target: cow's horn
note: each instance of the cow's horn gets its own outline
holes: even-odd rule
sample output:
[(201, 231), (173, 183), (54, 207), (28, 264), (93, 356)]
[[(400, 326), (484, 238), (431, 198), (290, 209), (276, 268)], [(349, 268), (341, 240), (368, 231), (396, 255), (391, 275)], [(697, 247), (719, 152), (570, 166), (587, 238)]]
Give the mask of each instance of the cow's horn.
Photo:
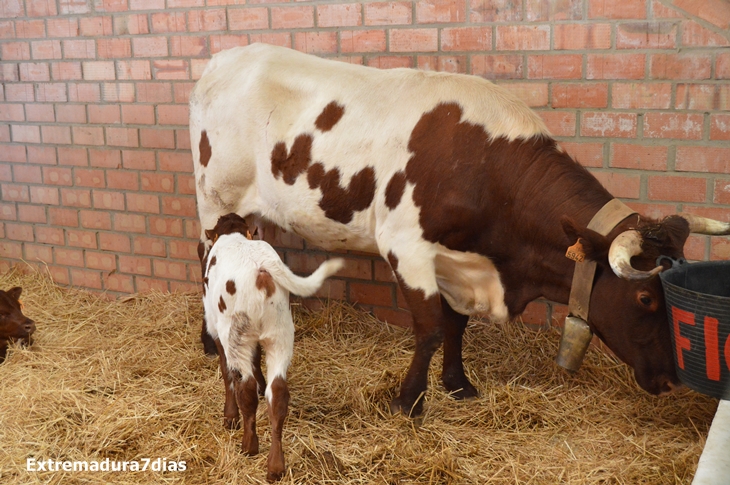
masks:
[(730, 234), (730, 223), (727, 223), (690, 214), (679, 214), (679, 216), (685, 219), (689, 224), (691, 233), (710, 235), (725, 235)]
[(632, 257), (642, 253), (642, 236), (638, 231), (630, 230), (621, 233), (613, 241), (610, 248), (608, 257), (610, 265), (616, 275), (622, 278), (633, 280), (647, 279), (661, 272), (664, 267), (658, 266), (650, 271), (644, 271), (638, 270), (632, 267), (630, 261)]

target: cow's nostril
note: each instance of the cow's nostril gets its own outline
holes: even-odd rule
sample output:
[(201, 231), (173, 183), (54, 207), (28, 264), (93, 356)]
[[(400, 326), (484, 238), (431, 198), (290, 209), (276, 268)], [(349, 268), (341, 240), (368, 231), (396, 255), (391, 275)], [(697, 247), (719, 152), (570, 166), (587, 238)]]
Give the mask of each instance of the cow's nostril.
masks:
[(25, 323), (24, 328), (27, 333), (33, 333), (35, 330), (35, 322), (31, 321), (29, 321)]

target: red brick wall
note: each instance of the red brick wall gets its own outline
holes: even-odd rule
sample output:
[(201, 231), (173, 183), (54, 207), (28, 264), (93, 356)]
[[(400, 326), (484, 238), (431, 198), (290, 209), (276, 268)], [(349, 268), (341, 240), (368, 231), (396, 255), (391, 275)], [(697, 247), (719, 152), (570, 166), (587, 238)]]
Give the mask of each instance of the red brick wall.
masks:
[[(47, 268), (58, 282), (120, 293), (157, 289), (174, 291), (197, 288), (196, 240), (198, 233), (187, 127), (187, 96), (213, 52), (257, 41), (284, 45), (326, 57), (383, 68), (402, 66), (470, 73), (492, 79), (516, 92), (540, 113), (566, 149), (591, 169), (614, 194), (648, 215), (660, 216), (682, 210), (730, 221), (730, 41), (730, 4), (724, 0), (506, 0), (341, 1), (188, 0), (0, 0), (0, 267), (22, 261)], [(357, 302), (394, 321), (408, 321), (383, 261), (352, 253), (344, 277), (331, 282), (323, 293)], [(290, 234), (279, 234), (276, 242), (294, 270), (311, 270), (324, 255)], [(686, 248), (690, 259), (730, 258), (730, 239), (693, 237)], [(529, 307), (524, 320), (536, 324), (565, 313), (564, 307), (536, 303)]]

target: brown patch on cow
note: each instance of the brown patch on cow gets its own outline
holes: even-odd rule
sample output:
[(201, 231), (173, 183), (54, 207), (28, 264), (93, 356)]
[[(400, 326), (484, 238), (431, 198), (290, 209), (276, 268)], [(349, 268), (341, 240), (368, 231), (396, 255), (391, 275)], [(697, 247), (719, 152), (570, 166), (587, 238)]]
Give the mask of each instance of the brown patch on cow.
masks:
[(228, 280), (226, 283), (226, 290), (229, 294), (234, 295), (236, 291), (236, 286), (234, 281), (232, 280)]
[(273, 278), (269, 272), (265, 270), (260, 269), (255, 282), (257, 288), (260, 290), (265, 292), (267, 298), (271, 297), (275, 293), (276, 287)]
[(340, 223), (347, 224), (352, 220), (354, 212), (363, 210), (369, 207), (375, 196), (375, 170), (371, 167), (367, 167), (356, 173), (352, 178), (347, 188), (341, 188), (340, 183), (340, 174), (339, 169), (335, 168), (325, 172), (322, 164), (317, 163), (308, 170), (308, 180), (310, 188), (321, 188), (322, 194), (319, 205), (325, 212), (325, 216)]
[(399, 261), (398, 259), (393, 252), (389, 252), (387, 256), (387, 258), (392, 270), (395, 272), (397, 270)]
[(392, 210), (398, 206), (405, 191), (406, 181), (406, 176), (404, 171), (398, 171), (391, 178), (387, 185), (385, 193), (385, 203), (388, 208)]
[(222, 295), (221, 294), (218, 306), (220, 312), (223, 313), (226, 309), (227, 307)]
[(293, 142), (291, 150), (287, 150), (286, 143), (282, 142), (278, 142), (274, 147), (271, 154), (272, 172), (277, 180), (281, 175), (284, 181), (289, 185), (293, 185), (300, 174), (305, 172), (311, 163), (311, 152), (313, 137), (308, 134), (300, 134)]
[(217, 257), (215, 256), (213, 256), (210, 261), (209, 270), (217, 263)]
[(207, 167), (208, 164), (212, 155), (212, 148), (209, 141), (207, 134), (204, 129), (201, 133), (201, 138), (199, 144), (199, 149), (200, 157), (199, 162), (203, 167)]
[(318, 117), (315, 122), (316, 127), (323, 132), (327, 132), (340, 120), (344, 113), (345, 108), (334, 101), (332, 101), (326, 106)]

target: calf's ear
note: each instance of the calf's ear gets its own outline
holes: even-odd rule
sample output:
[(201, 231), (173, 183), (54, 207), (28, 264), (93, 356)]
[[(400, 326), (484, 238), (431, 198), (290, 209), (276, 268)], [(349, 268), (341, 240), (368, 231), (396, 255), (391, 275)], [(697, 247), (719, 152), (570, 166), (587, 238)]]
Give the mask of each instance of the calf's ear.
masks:
[(606, 237), (594, 231), (582, 226), (578, 225), (574, 220), (567, 216), (561, 217), (561, 224), (566, 235), (568, 244), (572, 245), (580, 240), (582, 247), (586, 259), (602, 263), (608, 263), (608, 253), (612, 242)]
[(12, 288), (6, 292), (11, 298), (18, 301), (22, 292), (22, 288), (20, 287), (14, 287)]

